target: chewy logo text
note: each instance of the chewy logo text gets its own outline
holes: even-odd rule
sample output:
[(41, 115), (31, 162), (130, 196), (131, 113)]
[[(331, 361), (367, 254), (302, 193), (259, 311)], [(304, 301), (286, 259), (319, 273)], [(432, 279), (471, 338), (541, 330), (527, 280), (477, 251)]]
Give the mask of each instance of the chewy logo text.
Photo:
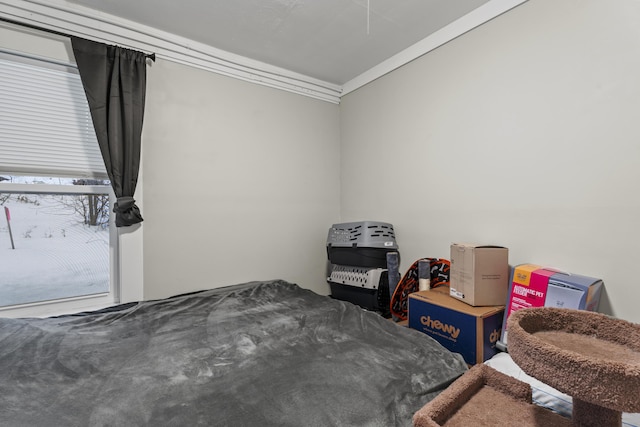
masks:
[(457, 338), (460, 332), (460, 328), (456, 328), (452, 325), (445, 324), (440, 321), (436, 319), (431, 319), (430, 316), (421, 316), (420, 319), (421, 324), (430, 328), (440, 330), (448, 334), (453, 338)]

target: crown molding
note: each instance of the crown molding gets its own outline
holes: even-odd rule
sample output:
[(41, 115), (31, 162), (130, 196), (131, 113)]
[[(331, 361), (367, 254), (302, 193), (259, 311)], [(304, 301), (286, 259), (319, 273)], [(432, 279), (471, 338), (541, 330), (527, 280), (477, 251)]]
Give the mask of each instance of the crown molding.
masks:
[(344, 84), (341, 97), (412, 61), (462, 35), (529, 0), (491, 0), (486, 3), (413, 45), (370, 69)]
[(398, 68), (527, 1), (523, 0), (491, 0), (478, 8), (417, 43), (358, 76), (341, 86), (316, 79), (229, 52), (131, 21), (61, 0), (0, 0), (0, 17), (57, 32), (156, 54), (156, 57), (247, 81), (338, 104), (341, 97)]
[(341, 86), (333, 84), (231, 53), (134, 22), (63, 1), (53, 0), (0, 0), (0, 16), (10, 20), (35, 26), (48, 30), (110, 44), (115, 44), (129, 48), (156, 54), (156, 57), (211, 71), (220, 74), (334, 103), (340, 103)]

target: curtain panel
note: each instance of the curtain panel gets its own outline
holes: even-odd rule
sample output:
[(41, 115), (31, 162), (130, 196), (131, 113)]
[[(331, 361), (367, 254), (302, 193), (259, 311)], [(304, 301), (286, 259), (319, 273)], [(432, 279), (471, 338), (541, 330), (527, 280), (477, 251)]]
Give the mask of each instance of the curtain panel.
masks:
[(110, 181), (117, 199), (113, 209), (116, 215), (116, 226), (120, 227), (133, 225), (144, 221), (133, 197), (138, 180), (146, 88), (146, 61), (147, 57), (145, 53), (75, 37), (71, 37), (72, 46), (81, 79), (88, 102), (98, 142)]

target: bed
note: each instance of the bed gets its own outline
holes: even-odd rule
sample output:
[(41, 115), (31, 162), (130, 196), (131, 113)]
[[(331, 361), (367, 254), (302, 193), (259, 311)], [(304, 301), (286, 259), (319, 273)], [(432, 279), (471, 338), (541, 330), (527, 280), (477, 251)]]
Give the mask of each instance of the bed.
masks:
[(427, 336), (348, 303), (321, 296), (282, 280), (247, 283), (158, 300), (115, 306), (104, 310), (42, 319), (0, 319), (0, 420), (8, 426), (138, 426), (142, 425), (183, 426), (206, 425), (239, 426), (410, 426), (413, 414), (468, 369), (461, 356), (448, 351)]

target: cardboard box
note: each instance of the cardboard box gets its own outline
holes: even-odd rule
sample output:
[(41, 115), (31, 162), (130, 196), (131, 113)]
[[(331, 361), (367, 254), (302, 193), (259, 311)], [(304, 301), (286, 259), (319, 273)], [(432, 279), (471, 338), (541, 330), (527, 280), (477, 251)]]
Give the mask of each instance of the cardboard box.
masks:
[(474, 307), (452, 297), (447, 293), (434, 290), (416, 292), (409, 295), (408, 304), (408, 326), (424, 333), (435, 339), (443, 346), (453, 352), (460, 353), (466, 362), (471, 365), (483, 362), (497, 353), (496, 343), (500, 336), (502, 323), (504, 315), (504, 305), (492, 306)]
[(509, 276), (508, 249), (500, 246), (486, 246), (462, 243), (453, 243), (450, 249), (451, 260), (450, 275), (450, 295), (473, 306), (485, 306), (506, 305), (509, 286)]
[(507, 320), (511, 313), (523, 308), (534, 307), (552, 307), (578, 309), (592, 311), (597, 311), (603, 285), (603, 281), (599, 279), (575, 274), (571, 274), (533, 264), (523, 264), (514, 267), (509, 290), (507, 306), (505, 312), (500, 347), (506, 348), (508, 339)]

